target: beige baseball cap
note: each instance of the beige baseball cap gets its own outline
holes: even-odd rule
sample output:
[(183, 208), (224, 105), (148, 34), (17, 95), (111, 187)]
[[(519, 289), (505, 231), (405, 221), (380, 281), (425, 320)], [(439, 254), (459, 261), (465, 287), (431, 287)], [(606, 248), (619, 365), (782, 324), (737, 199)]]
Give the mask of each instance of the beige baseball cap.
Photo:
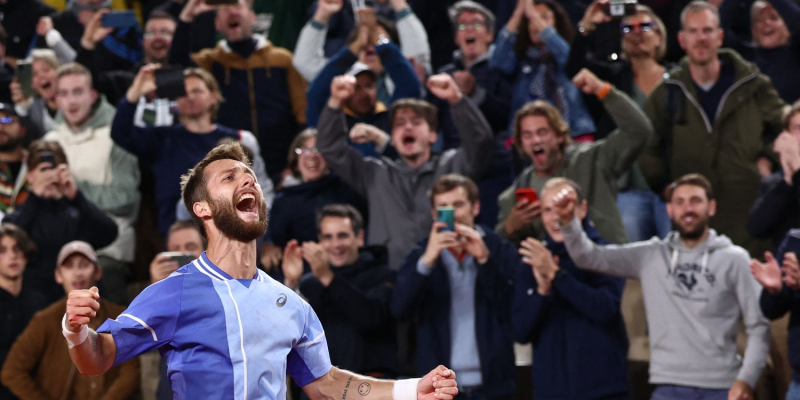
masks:
[(84, 256), (97, 265), (98, 261), (96, 253), (90, 244), (86, 242), (77, 240), (68, 243), (63, 246), (59, 252), (57, 260), (57, 266), (61, 266), (69, 256), (77, 253)]

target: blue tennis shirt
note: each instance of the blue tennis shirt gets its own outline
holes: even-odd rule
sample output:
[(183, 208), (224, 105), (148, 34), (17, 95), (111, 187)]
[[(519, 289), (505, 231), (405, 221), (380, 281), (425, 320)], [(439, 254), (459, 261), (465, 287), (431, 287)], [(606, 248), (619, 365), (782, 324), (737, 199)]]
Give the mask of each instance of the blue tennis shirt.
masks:
[(332, 368), (322, 325), (311, 306), (292, 291), (259, 270), (252, 279), (234, 279), (216, 266), (203, 253), (199, 258), (177, 270), (167, 278), (146, 288), (117, 319), (106, 321), (96, 332), (112, 334), (117, 350), (114, 366), (149, 350), (158, 349), (167, 362), (168, 374), (175, 399), (285, 399), (287, 372), (301, 387), (326, 374)]

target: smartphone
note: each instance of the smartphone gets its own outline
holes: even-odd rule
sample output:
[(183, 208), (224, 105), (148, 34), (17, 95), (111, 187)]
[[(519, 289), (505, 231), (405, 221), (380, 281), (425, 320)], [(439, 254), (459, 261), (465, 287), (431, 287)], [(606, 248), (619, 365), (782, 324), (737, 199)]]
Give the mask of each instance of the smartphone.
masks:
[(636, 8), (637, 0), (610, 0), (609, 3), (601, 5), (603, 10), (605, 14), (613, 18), (619, 18), (636, 14)]
[(238, 4), (238, 0), (206, 0), (204, 4), (212, 6), (227, 5), (233, 5)]
[(171, 100), (186, 96), (184, 76), (183, 69), (179, 67), (168, 67), (155, 70), (156, 97)]
[(136, 18), (134, 11), (129, 10), (127, 11), (112, 11), (102, 15), (101, 24), (102, 26), (107, 28), (122, 29), (133, 27), (138, 25), (138, 21)]
[(31, 85), (32, 79), (32, 63), (28, 61), (21, 61), (17, 61), (16, 77), (18, 82), (21, 86), (21, 88), (25, 97), (29, 98), (33, 96), (33, 90)]
[(56, 164), (55, 161), (53, 152), (49, 151), (44, 151), (40, 153), (39, 160), (39, 164), (47, 162), (51, 163), (51, 167), (44, 169), (46, 170), (50, 170), (54, 168)]
[(437, 207), (437, 221), (445, 223), (447, 226), (440, 231), (454, 231), (454, 209), (451, 207)]
[(169, 257), (171, 261), (177, 262), (179, 266), (183, 266), (190, 263), (197, 258), (192, 255), (187, 253), (177, 252), (165, 252), (161, 255)]
[(515, 190), (516, 200), (517, 204), (523, 200), (527, 200), (529, 204), (535, 203), (535, 202), (539, 201), (538, 195), (535, 189), (531, 188), (521, 188)]
[[(795, 252), (800, 258), (800, 229), (791, 229), (786, 235), (784, 241), (781, 246), (781, 248), (785, 249), (785, 252)], [(782, 264), (783, 260), (778, 260), (779, 263)]]

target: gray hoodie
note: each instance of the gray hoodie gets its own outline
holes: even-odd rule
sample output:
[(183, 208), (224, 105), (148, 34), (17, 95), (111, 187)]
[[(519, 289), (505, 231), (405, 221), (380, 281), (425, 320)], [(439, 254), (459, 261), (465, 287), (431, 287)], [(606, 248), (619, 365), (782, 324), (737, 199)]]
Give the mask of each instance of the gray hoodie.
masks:
[[(651, 353), (650, 382), (654, 384), (668, 384), (713, 389), (727, 389), (738, 379), (754, 387), (765, 364), (769, 348), (769, 325), (759, 308), (760, 286), (750, 273), (748, 253), (724, 236), (718, 236), (713, 229), (706, 240), (693, 249), (686, 248), (679, 241), (678, 232), (671, 232), (665, 240), (656, 239), (623, 245), (598, 246), (587, 237), (577, 219), (562, 229), (567, 250), (578, 267), (625, 278), (637, 279), (641, 281), (649, 329)], [(736, 351), (736, 338), (740, 317), (744, 322), (748, 336), (746, 351), (742, 360)]]

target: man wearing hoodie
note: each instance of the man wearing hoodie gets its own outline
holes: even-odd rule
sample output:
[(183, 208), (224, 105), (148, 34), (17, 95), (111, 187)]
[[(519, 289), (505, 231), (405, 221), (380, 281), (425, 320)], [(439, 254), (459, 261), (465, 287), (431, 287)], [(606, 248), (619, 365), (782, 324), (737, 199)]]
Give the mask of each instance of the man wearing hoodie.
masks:
[(235, 4), (216, 7), (215, 25), (217, 32), (225, 38), (214, 48), (190, 54), (194, 32), (201, 30), (192, 23), (198, 15), (212, 9), (204, 0), (188, 0), (181, 13), (170, 51), (169, 63), (187, 66), (194, 64), (212, 73), (220, 85), (225, 102), (220, 104), (218, 123), (237, 129), (250, 131), (258, 138), (266, 168), (274, 182), (280, 182), (280, 174), (285, 169), (289, 147), (295, 135), (302, 130), (305, 123), (306, 95), (306, 83), (292, 65), (292, 53), (285, 49), (276, 47), (263, 36), (253, 33), (256, 16), (251, 7), (252, 0), (240, 0)]
[[(749, 253), (709, 227), (709, 219), (715, 215), (717, 206), (712, 187), (708, 180), (699, 174), (688, 174), (676, 180), (667, 188), (667, 211), (676, 229), (664, 239), (654, 238), (648, 241), (622, 245), (599, 246), (589, 239), (576, 216), (577, 197), (573, 189), (564, 189), (559, 193), (556, 206), (567, 251), (578, 267), (602, 273), (641, 281), (651, 341), (650, 384), (658, 385), (651, 399), (753, 399), (752, 391), (765, 364), (769, 347), (769, 325), (759, 309), (760, 286), (749, 272)], [(736, 337), (739, 319), (743, 319), (748, 338), (743, 359), (736, 352)]]
[(116, 110), (92, 89), (92, 78), (90, 72), (80, 64), (70, 63), (60, 67), (57, 72), (57, 98), (58, 112), (55, 129), (45, 135), (44, 139), (58, 142), (66, 154), (70, 170), (78, 186), (88, 199), (111, 217), (117, 224), (119, 234), (116, 241), (109, 246), (97, 251), (104, 276), (102, 282), (106, 298), (121, 304), (126, 303), (126, 293), (125, 278), (128, 273), (128, 264), (134, 261), (135, 237), (133, 223), (136, 219), (140, 197), (138, 190), (140, 173), (136, 157), (113, 142), (110, 129)]
[[(317, 228), (319, 232), (319, 243), (291, 241), (286, 247), (282, 266), (286, 285), (292, 288), (298, 287), (300, 292), (308, 301), (320, 319), (330, 346), (331, 362), (341, 368), (368, 375), (392, 377), (397, 373), (397, 358), (394, 323), (389, 308), (393, 290), (395, 275), (388, 267), (385, 247), (364, 247), (363, 217), (353, 206), (341, 204), (331, 204), (323, 207), (317, 214)], [(305, 259), (312, 271), (303, 275)]]
[(557, 177), (547, 181), (541, 191), (542, 217), (546, 234), (543, 243), (530, 237), (521, 242), (522, 267), (518, 271), (514, 286), (514, 298), (511, 318), (515, 342), (532, 343), (535, 354), (532, 370), (532, 383), (537, 399), (559, 399), (588, 400), (593, 399), (618, 400), (629, 399), (626, 367), (627, 341), (620, 305), (625, 281), (618, 278), (578, 269), (565, 248), (559, 222), (559, 217), (554, 206), (556, 195), (567, 187), (576, 193), (578, 218), (591, 241), (600, 244), (609, 244), (599, 234), (587, 216), (588, 205), (578, 185), (569, 179)]

